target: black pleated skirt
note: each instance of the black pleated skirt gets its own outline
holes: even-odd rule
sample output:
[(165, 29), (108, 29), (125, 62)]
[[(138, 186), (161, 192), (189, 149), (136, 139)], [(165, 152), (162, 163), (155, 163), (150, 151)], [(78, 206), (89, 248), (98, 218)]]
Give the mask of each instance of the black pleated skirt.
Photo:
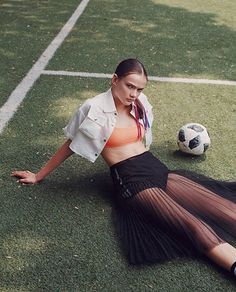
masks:
[(115, 200), (114, 217), (116, 227), (121, 241), (121, 245), (128, 259), (131, 264), (138, 264), (158, 262), (181, 256), (190, 256), (207, 252), (216, 246), (223, 243), (227, 240), (234, 240), (236, 236), (236, 182), (222, 182), (185, 171), (171, 171), (157, 158), (148, 151), (113, 165), (110, 169), (114, 187), (114, 196)]

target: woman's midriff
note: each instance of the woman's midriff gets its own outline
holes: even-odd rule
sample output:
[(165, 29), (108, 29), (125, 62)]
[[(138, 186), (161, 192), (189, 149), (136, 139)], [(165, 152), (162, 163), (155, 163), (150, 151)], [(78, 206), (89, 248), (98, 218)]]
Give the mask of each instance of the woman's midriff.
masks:
[(102, 152), (102, 156), (105, 161), (108, 165), (108, 166), (112, 166), (112, 165), (117, 163), (130, 157), (141, 154), (146, 151), (148, 150), (141, 141), (136, 142), (118, 147), (110, 148), (104, 148), (104, 150)]

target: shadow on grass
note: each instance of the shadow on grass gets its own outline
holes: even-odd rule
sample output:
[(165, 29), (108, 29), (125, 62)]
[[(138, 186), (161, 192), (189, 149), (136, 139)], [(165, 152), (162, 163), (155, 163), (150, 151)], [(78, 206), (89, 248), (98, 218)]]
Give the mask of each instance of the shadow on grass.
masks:
[(49, 65), (50, 69), (62, 69), (78, 71), (99, 72), (111, 73), (119, 60), (132, 56), (140, 58), (149, 70), (149, 74), (163, 76), (203, 76), (218, 79), (235, 79), (236, 67), (236, 34), (235, 29), (218, 23), (217, 14), (206, 12), (193, 12), (186, 9), (155, 3), (151, 0), (145, 1), (145, 9), (142, 0), (134, 1), (113, 1), (103, 0), (91, 2), (80, 21)]
[(158, 146), (154, 145), (151, 147), (151, 151), (158, 157), (160, 157), (163, 162), (168, 166), (170, 170), (183, 169), (183, 168), (197, 172), (201, 173), (202, 172), (201, 167), (198, 166), (207, 159), (205, 152), (203, 155), (195, 156), (186, 153), (180, 152), (182, 151), (176, 150), (172, 151), (171, 149), (166, 149), (168, 148), (164, 145), (159, 144)]

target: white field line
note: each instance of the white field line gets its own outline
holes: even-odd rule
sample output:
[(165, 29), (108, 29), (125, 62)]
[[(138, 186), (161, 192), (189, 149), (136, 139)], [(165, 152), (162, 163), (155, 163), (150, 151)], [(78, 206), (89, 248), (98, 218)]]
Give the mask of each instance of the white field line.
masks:
[[(182, 83), (203, 84), (227, 85), (236, 86), (236, 81), (224, 80), (219, 80), (203, 79), (183, 78), (177, 78), (150, 76), (149, 75), (148, 79), (154, 81), (165, 82)], [(48, 70), (44, 70), (43, 69), (42, 74), (49, 75), (70, 76), (98, 78), (111, 78), (112, 74), (97, 73), (81, 72), (61, 71)]]
[(50, 60), (68, 35), (83, 12), (90, 0), (82, 0), (72, 15), (57, 35), (49, 45), (23, 79), (18, 85), (8, 98), (4, 105), (0, 109), (0, 134), (2, 133), (5, 127), (8, 122), (13, 116), (19, 106), (34, 83), (40, 76), (43, 70), (47, 65)]
[(49, 75), (67, 76), (82, 77), (100, 78), (111, 78), (112, 76), (112, 74), (97, 73), (81, 72), (62, 71), (47, 70), (44, 70), (43, 69), (42, 74)]

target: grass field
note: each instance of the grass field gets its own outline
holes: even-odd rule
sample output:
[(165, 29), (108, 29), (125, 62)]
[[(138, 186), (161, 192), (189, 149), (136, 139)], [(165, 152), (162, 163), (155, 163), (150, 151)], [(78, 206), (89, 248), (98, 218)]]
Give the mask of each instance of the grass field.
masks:
[[(110, 83), (109, 79), (46, 75), (42, 74), (31, 89), (0, 137), (0, 259), (0, 291), (174, 291), (235, 291), (235, 281), (227, 273), (203, 259), (179, 259), (156, 265), (136, 267), (129, 266), (121, 251), (111, 218), (112, 206), (112, 187), (108, 170), (101, 158), (94, 165), (77, 156), (72, 157), (40, 184), (33, 186), (21, 186), (9, 175), (13, 169), (29, 169), (36, 172), (64, 141), (62, 129), (77, 107), (86, 99), (107, 89)], [(116, 64), (122, 59), (128, 57), (139, 57), (146, 66), (150, 75), (156, 76), (236, 80), (236, 21), (234, 16), (236, 9), (236, 1), (138, 0), (91, 0), (73, 29), (49, 63), (46, 70), (80, 71), (111, 74)], [(221, 179), (235, 179), (236, 111), (236, 86), (205, 84), (162, 83), (150, 81), (145, 91), (154, 107), (155, 120), (153, 132), (154, 136), (152, 151), (171, 168), (184, 168), (200, 172)], [(0, 75), (0, 107), (4, 104), (8, 97), (53, 39), (77, 7), (79, 0), (55, 1), (0, 0), (0, 56), (1, 60)], [(212, 144), (205, 156), (194, 158), (179, 156), (176, 152), (176, 136), (179, 128), (189, 120), (204, 124), (210, 132)]]

